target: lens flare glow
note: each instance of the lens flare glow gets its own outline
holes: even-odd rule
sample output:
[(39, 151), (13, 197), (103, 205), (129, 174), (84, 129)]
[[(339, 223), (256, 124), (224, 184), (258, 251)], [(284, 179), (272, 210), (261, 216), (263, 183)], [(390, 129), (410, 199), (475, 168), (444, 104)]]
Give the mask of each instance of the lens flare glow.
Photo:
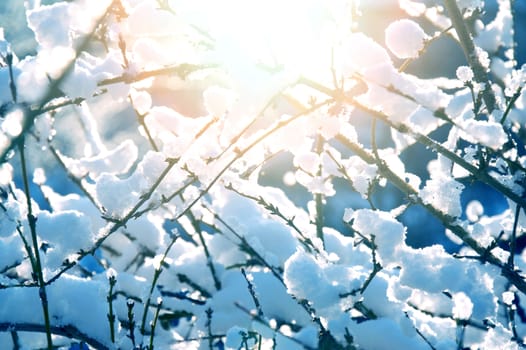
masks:
[(191, 16), (193, 22), (212, 36), (218, 58), (228, 66), (243, 66), (258, 64), (274, 68), (280, 68), (299, 73), (311, 72), (322, 69), (331, 69), (331, 50), (345, 31), (348, 35), (352, 18), (352, 2), (340, 0), (321, 1), (311, 0), (268, 0), (264, 1), (246, 0), (202, 1), (186, 4), (182, 1), (173, 1), (174, 8), (185, 17)]

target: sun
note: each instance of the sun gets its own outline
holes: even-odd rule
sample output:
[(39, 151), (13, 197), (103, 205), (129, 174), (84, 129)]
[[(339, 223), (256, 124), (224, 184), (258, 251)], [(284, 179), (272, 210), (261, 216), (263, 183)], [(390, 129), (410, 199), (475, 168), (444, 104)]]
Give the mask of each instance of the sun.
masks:
[(214, 51), (217, 59), (229, 67), (248, 67), (255, 65), (277, 69), (285, 69), (291, 72), (301, 74), (311, 74), (321, 70), (329, 71), (334, 49), (343, 35), (349, 31), (352, 20), (352, 2), (341, 0), (318, 1), (314, 0), (240, 0), (208, 1), (191, 1), (193, 9), (182, 1), (174, 1), (174, 8), (189, 11), (182, 16), (192, 15), (195, 23), (209, 34), (213, 40)]

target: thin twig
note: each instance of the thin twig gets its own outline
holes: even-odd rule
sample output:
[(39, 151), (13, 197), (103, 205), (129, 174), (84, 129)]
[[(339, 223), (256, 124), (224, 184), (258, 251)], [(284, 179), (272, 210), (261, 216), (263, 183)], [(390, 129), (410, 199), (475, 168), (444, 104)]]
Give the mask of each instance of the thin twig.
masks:
[(133, 218), (134, 218), (140, 207), (149, 200), (157, 188), (175, 165), (177, 163), (173, 160), (167, 160), (168, 164), (147, 192), (141, 196), (139, 201), (135, 205), (125, 216), (119, 219), (107, 218), (110, 222), (106, 227), (104, 231), (91, 248), (78, 253), (78, 257), (75, 261), (71, 261), (58, 272), (49, 280), (45, 283), (48, 284), (52, 283), (56, 280), (63, 274), (72, 268), (85, 256), (94, 254), (96, 250), (100, 248), (106, 239), (123, 227), (125, 227), (127, 222)]
[(475, 82), (484, 84), (482, 92), (482, 97), (486, 105), (488, 112), (491, 113), (496, 107), (496, 99), (491, 86), (486, 70), (481, 63), (476, 52), (474, 43), (468, 29), (465, 21), (456, 1), (457, 0), (444, 0), (444, 4), (448, 12), (453, 25), (457, 34), (466, 59), (474, 74)]
[(523, 88), (523, 86), (520, 86), (514, 94), (509, 100), (506, 106), (506, 108), (499, 122), (502, 124), (504, 124), (515, 103), (519, 98), (522, 94)]
[(153, 293), (159, 278), (163, 270), (162, 267), (164, 264), (169, 252), (175, 243), (179, 236), (174, 234), (170, 242), (166, 248), (160, 261), (159, 262), (159, 266), (155, 269), (149, 291), (148, 296), (144, 304), (142, 319), (140, 329), (141, 334), (145, 334), (146, 321), (148, 312), (148, 310)]
[(110, 329), (110, 336), (112, 343), (115, 343), (115, 323), (116, 317), (114, 313), (113, 306), (113, 301), (115, 297), (114, 290), (115, 284), (116, 286), (116, 276), (112, 275), (108, 278), (109, 282), (109, 286), (110, 286), (107, 298), (108, 305), (109, 307), (109, 311), (107, 315), (108, 320)]
[[(315, 217), (316, 234), (317, 238), (321, 240), (323, 248), (325, 246), (323, 229), (324, 225), (324, 197), (322, 193), (315, 193), (314, 195), (316, 216)], [(323, 138), (319, 133), (316, 137), (316, 143), (315, 150), (319, 158), (323, 150)], [(323, 170), (321, 162), (320, 162), (316, 176), (322, 178)]]
[(517, 233), (517, 229), (521, 207), (518, 205), (516, 205), (514, 220), (511, 238), (510, 239), (510, 249), (508, 261), (509, 268), (513, 270), (515, 267), (516, 242)]
[(151, 332), (150, 337), (148, 350), (154, 350), (154, 346), (153, 344), (155, 336), (155, 330), (159, 316), (161, 308), (163, 303), (161, 298), (159, 298), (153, 320), (151, 326)]
[(256, 293), (253, 282), (251, 280), (247, 275), (247, 274), (244, 268), (241, 268), (241, 272), (246, 281), (248, 286), (249, 292), (253, 300), (257, 310), (258, 316), (263, 317), (264, 315), (259, 299), (256, 294)]
[(18, 135), (7, 140), (4, 146), (0, 151), (0, 159), (5, 159), (6, 155), (24, 138), (26, 133), (31, 127), (36, 117), (43, 113), (41, 112), (49, 102), (55, 98), (56, 91), (66, 78), (75, 65), (75, 63), (80, 56), (89, 46), (92, 40), (96, 30), (99, 26), (106, 18), (113, 3), (113, 1), (95, 22), (95, 24), (87, 36), (83, 39), (78, 47), (75, 51), (75, 57), (70, 61), (67, 64), (58, 78), (54, 80), (52, 80), (50, 85), (41, 99), (36, 108), (32, 109), (29, 109), (22, 122), (22, 130)]
[(237, 151), (235, 156), (225, 165), (191, 203), (186, 206), (175, 218), (178, 219), (185, 215), (195, 204), (201, 200), (201, 198), (207, 194), (213, 186), (232, 165), (254, 147), (275, 132), (295, 120), (305, 115), (309, 114), (332, 101), (332, 99), (317, 104), (310, 108), (300, 112), (293, 116), (285, 120), (282, 120), (276, 123), (274, 127), (271, 128), (259, 136), (251, 143), (243, 149)]
[[(467, 232), (455, 218), (451, 217), (444, 213), (439, 209), (428, 203), (424, 203), (422, 199), (419, 197), (418, 192), (405, 181), (396, 174), (383, 162), (381, 162), (378, 170), (380, 174), (386, 178), (409, 198), (411, 198), (418, 204), (422, 206), (434, 216), (441, 221), (443, 225), (458, 237), (468, 246), (480, 255), (485, 255), (487, 261), (493, 265), (501, 268), (501, 273), (514, 285), (526, 295), (526, 281), (519, 271), (512, 269), (492, 254), (476, 240)], [(361, 158), (369, 164), (377, 164), (375, 157), (359, 145), (350, 141), (344, 137), (338, 136), (337, 139)]]
[(398, 124), (391, 121), (388, 115), (364, 105), (351, 96), (339, 96), (338, 92), (326, 87), (321, 84), (302, 77), (301, 83), (317, 89), (317, 90), (335, 98), (343, 98), (348, 103), (366, 112), (385, 123), (392, 128), (402, 133), (410, 136), (423, 145), (439, 153), (466, 170), (473, 176), (482, 182), (487, 184), (503, 194), (522, 207), (526, 207), (526, 199), (517, 194), (494, 178), (490, 174), (465, 160), (454, 152), (447, 149), (441, 144), (426, 136), (411, 129), (407, 126), (403, 124)]
[(243, 197), (251, 200), (262, 206), (264, 209), (268, 210), (270, 214), (278, 217), (281, 219), (298, 234), (300, 238), (299, 240), (305, 248), (309, 253), (313, 251), (320, 255), (319, 250), (314, 244), (310, 238), (306, 236), (297, 226), (294, 222), (295, 217), (286, 217), (281, 211), (278, 206), (268, 202), (261, 196), (257, 197), (241, 192), (241, 190), (234, 188), (233, 184), (228, 184), (225, 188), (234, 192), (239, 195)]
[(51, 335), (51, 327), (48, 300), (46, 289), (46, 285), (44, 279), (42, 265), (38, 243), (38, 237), (36, 229), (36, 224), (37, 218), (33, 215), (32, 200), (29, 185), (25, 155), (25, 149), (24, 140), (22, 139), (19, 144), (19, 151), (21, 160), (22, 176), (27, 205), (27, 216), (32, 242), (32, 249), (35, 259), (35, 263), (33, 272), (39, 287), (39, 293), (43, 314), (46, 333), (47, 346), (49, 350), (53, 349), (53, 343)]
[(101, 81), (97, 84), (100, 87), (121, 83), (129, 84), (143, 80), (159, 76), (168, 75), (177, 75), (183, 79), (192, 73), (199, 70), (217, 68), (217, 65), (199, 65), (184, 63), (179, 65), (162, 68), (154, 70), (140, 72), (134, 75), (126, 73), (120, 76), (115, 77), (106, 79)]
[[(215, 268), (211, 254), (209, 250), (202, 231), (196, 219), (191, 210), (187, 212), (187, 216), (190, 220), (191, 223), (194, 230), (197, 234), (204, 251), (206, 259), (206, 263), (211, 273), (214, 283), (216, 290), (221, 290), (221, 281), (220, 281)], [(184, 201), (183, 195), (181, 193), (180, 197)]]
[[(93, 338), (71, 325), (57, 326), (52, 325), (49, 330), (52, 334), (66, 337), (70, 339), (77, 339), (91, 346), (96, 349), (103, 350), (109, 350), (110, 348), (103, 342), (94, 338)], [(42, 325), (28, 322), (21, 323), (13, 322), (8, 322), (6, 323), (0, 323), (0, 332), (12, 331), (17, 332), (23, 332), (42, 333), (46, 332), (46, 327)]]

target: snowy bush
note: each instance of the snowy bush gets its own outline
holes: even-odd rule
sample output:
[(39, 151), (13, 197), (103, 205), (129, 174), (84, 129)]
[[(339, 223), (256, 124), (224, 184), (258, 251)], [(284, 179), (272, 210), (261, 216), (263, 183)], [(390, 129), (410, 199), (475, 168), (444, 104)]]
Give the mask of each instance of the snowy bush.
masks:
[[(38, 1), (26, 1), (27, 22), (38, 44), (35, 54), (17, 58), (6, 39), (0, 41), (0, 338), (1, 348), (138, 349), (515, 349), (524, 347), (526, 332), (526, 251), (522, 251), (526, 221), (525, 177), (526, 69), (516, 62), (513, 1), (498, 0), (496, 14), (488, 16), (485, 1), (398, 1), (398, 18), (388, 23), (371, 23), (381, 1), (283, 1), (75, 0), (43, 5)], [(416, 206), (438, 221), (450, 244), (414, 245), (408, 240), (408, 226)], [(428, 53), (439, 42), (453, 43), (461, 56), (451, 72), (431, 73), (413, 68), (434, 58)], [(473, 192), (468, 202), (464, 195), (477, 184), (485, 184), (504, 205), (498, 210), (487, 210), (486, 192)], [(385, 30), (379, 40), (365, 29), (372, 24)], [(417, 235), (429, 235), (427, 221), (419, 224)], [(427, 156), (408, 157), (419, 146)]]

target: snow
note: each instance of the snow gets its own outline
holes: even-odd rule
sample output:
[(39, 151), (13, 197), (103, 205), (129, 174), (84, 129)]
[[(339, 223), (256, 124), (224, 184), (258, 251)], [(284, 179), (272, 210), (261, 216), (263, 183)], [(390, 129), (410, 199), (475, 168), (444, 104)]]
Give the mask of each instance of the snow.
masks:
[(400, 9), (404, 10), (407, 14), (413, 17), (416, 17), (421, 15), (424, 14), (427, 8), (426, 8), (425, 4), (416, 1), (406, 0), (400, 0), (398, 1)]
[(235, 99), (235, 94), (231, 91), (220, 87), (214, 86), (205, 90), (203, 94), (204, 104), (206, 109), (212, 116), (220, 118), (221, 117), (230, 110)]
[(61, 85), (62, 88), (67, 95), (73, 97), (77, 97), (90, 98), (97, 87), (97, 81), (96, 77), (93, 73), (93, 67), (87, 63), (81, 60), (77, 60), (74, 65), (73, 69), (68, 75), (64, 82)]
[(129, 178), (126, 180), (121, 180), (116, 176), (108, 173), (104, 173), (97, 178), (96, 191), (97, 199), (100, 204), (108, 213), (117, 217), (123, 216), (131, 209), (133, 205), (139, 198), (142, 192), (146, 190), (145, 184), (137, 183), (134, 178)]
[(134, 41), (131, 51), (133, 54), (133, 59), (134, 69), (155, 69), (172, 63), (174, 59), (170, 52), (163, 47), (160, 43), (152, 39), (140, 37)]
[[(168, 11), (163, 11), (162, 9), (158, 9), (154, 1), (148, 1), (142, 1), (132, 8), (129, 14), (128, 23), (128, 30), (134, 35), (141, 37), (171, 35), (182, 29), (179, 23), (179, 18)], [(153, 18), (156, 20), (149, 20)]]
[[(422, 339), (417, 336), (410, 337), (404, 334), (399, 325), (389, 319), (382, 318), (378, 319), (356, 324), (351, 324), (349, 328), (356, 340), (356, 343), (365, 349), (384, 349), (388, 348), (409, 349), (427, 349), (428, 345), (424, 343)], [(388, 334), (388, 336), (379, 336), (379, 334)]]
[(40, 6), (34, 9), (28, 11), (27, 18), (30, 30), (31, 28), (35, 34), (35, 38), (40, 46), (43, 48), (50, 49), (58, 47), (68, 47), (71, 45), (70, 30), (69, 28), (71, 24), (70, 22), (69, 9), (70, 8), (66, 2), (59, 2), (54, 4), (45, 6)]
[(479, 143), (494, 150), (498, 150), (502, 148), (504, 144), (508, 141), (508, 137), (501, 124), (496, 122), (471, 119), (465, 122), (462, 137), (466, 140), (475, 143)]
[(313, 326), (308, 326), (303, 328), (297, 334), (293, 337), (301, 343), (311, 348), (316, 348), (318, 345), (319, 340), (318, 339), (319, 332), (317, 328)]
[(473, 304), (470, 298), (463, 292), (453, 294), (452, 298), (454, 305), (452, 310), (452, 314), (455, 319), (463, 320), (467, 320), (471, 317), (473, 310)]
[(46, 148), (46, 143), (52, 140), (56, 133), (53, 123), (54, 123), (54, 118), (47, 114), (44, 114), (37, 117), (34, 122), (34, 129), (35, 133), (38, 137), (42, 148)]
[(89, 174), (94, 179), (105, 173), (110, 174), (123, 174), (129, 171), (138, 156), (138, 150), (136, 145), (130, 140), (125, 140), (113, 150), (109, 151), (104, 151), (96, 155), (89, 157), (81, 158), (77, 160), (67, 159), (65, 161), (71, 172), (80, 178)]
[(511, 306), (514, 300), (515, 300), (515, 296), (513, 292), (511, 292), (507, 291), (502, 294), (502, 299), (505, 304), (509, 306)]
[[(83, 213), (75, 211), (63, 211), (59, 213), (50, 213), (46, 211), (41, 211), (38, 216), (38, 228), (39, 236), (43, 242), (47, 243), (49, 247), (42, 256), (46, 265), (51, 269), (56, 269), (61, 266), (64, 260), (81, 249), (88, 249), (94, 240), (94, 235), (91, 229), (89, 220)], [(57, 229), (58, 228), (63, 228), (63, 230)]]
[[(3, 253), (0, 258), (0, 271), (8, 267), (18, 263), (23, 260), (25, 253), (22, 245), (19, 240), (17, 236), (13, 234), (14, 228), (9, 227), (8, 223), (3, 227), (7, 227), (4, 232), (0, 241), (0, 247)], [(4, 221), (8, 221), (4, 218), (0, 218), (0, 222), (4, 225)]]
[(438, 208), (445, 214), (454, 217), (460, 216), (462, 212), (462, 208), (460, 202), (460, 196), (464, 185), (451, 178), (443, 177), (433, 178), (426, 181), (424, 188), (421, 189), (419, 194), (425, 204), (429, 204)]
[(475, 53), (474, 53), (476, 57), (482, 66), (483, 67), (487, 69), (489, 69), (489, 68), (491, 61), (490, 61), (488, 52), (480, 47), (476, 46), (478, 47), (475, 47)]
[[(106, 283), (99, 280), (92, 281), (70, 276), (65, 276), (46, 288), (50, 302), (50, 314), (51, 324), (55, 326), (73, 326), (81, 332), (87, 334), (108, 347), (110, 343), (109, 334), (105, 328), (92, 327), (94, 325), (107, 324), (107, 304), (105, 299), (107, 291)], [(25, 323), (42, 324), (43, 319), (37, 288), (25, 288), (19, 289), (12, 288), (0, 290), (0, 296), (6, 304), (16, 306), (16, 310), (9, 308), (0, 308), (0, 320), (8, 320), (11, 324)]]
[(255, 290), (259, 299), (264, 315), (271, 319), (276, 319), (285, 318), (293, 320), (296, 324), (307, 325), (310, 323), (310, 316), (304, 311), (287, 291), (286, 287), (269, 272), (255, 272), (252, 273), (254, 280)]
[(526, 83), (526, 64), (523, 64), (521, 68), (522, 69), (513, 70), (511, 73), (511, 80), (510, 78), (504, 92), (507, 97), (511, 97), (512, 96), (523, 87)]
[(402, 59), (407, 58), (416, 58), (424, 47), (425, 41), (427, 39), (427, 35), (419, 25), (412, 20), (406, 19), (402, 19), (391, 23), (385, 30), (385, 41), (387, 46), (397, 57)]
[(361, 209), (355, 211), (352, 216), (353, 224), (353, 229), (374, 240), (379, 256), (380, 263), (387, 266), (392, 263), (396, 263), (396, 249), (404, 242), (405, 236), (405, 228), (397, 221), (386, 212), (369, 210), (370, 209)]
[(11, 111), (7, 114), (2, 122), (0, 129), (8, 136), (12, 138), (17, 136), (21, 134), (22, 130), (22, 126), (25, 118), (23, 110), (18, 108)]
[(493, 348), (497, 348), (505, 350), (517, 350), (520, 348), (518, 344), (509, 340), (511, 335), (509, 330), (506, 329), (499, 324), (495, 329), (489, 329), (484, 338), (484, 341), (478, 344), (481, 348), (485, 348), (489, 349)]
[[(344, 162), (347, 171), (352, 181), (353, 187), (365, 198), (367, 195), (370, 185), (376, 176), (377, 170), (376, 165), (369, 164), (364, 161), (360, 158), (356, 156), (352, 156)], [(348, 170), (352, 169), (352, 171)]]
[(254, 339), (248, 340), (248, 330), (237, 326), (234, 326), (227, 331), (225, 345), (227, 349), (237, 349), (244, 345), (246, 340), (247, 346), (255, 346)]
[(511, 48), (513, 42), (512, 33), (514, 32), (513, 27), (513, 21), (510, 3), (500, 0), (498, 2), (499, 7), (495, 18), (489, 23), (485, 25), (481, 25), (477, 30), (477, 35), (474, 40), (476, 45), (490, 52), (496, 52), (500, 47)]
[(44, 67), (38, 59), (33, 57), (27, 57), (20, 62), (17, 68), (21, 71), (16, 78), (16, 83), (19, 93), (19, 99), (29, 102), (34, 102), (40, 100), (44, 93), (49, 81), (45, 73), (55, 66)]
[(473, 200), (468, 203), (466, 207), (466, 215), (469, 221), (474, 222), (478, 221), (483, 213), (484, 213), (484, 208), (480, 201), (476, 200)]
[[(22, 348), (47, 348), (43, 332), (10, 332), (22, 326), (44, 327), (42, 304), (37, 276), (43, 274), (52, 327), (72, 327), (80, 333), (53, 338), (54, 346), (74, 349), (84, 336), (109, 348), (133, 348), (127, 317), (133, 312), (136, 348), (146, 346), (150, 334), (139, 334), (142, 320), (150, 333), (157, 303), (163, 302), (154, 339), (155, 349), (207, 349), (212, 334), (212, 347), (232, 349), (247, 347), (284, 350), (325, 347), (376, 349), (449, 349), (453, 348), (516, 349), (526, 331), (520, 312), (525, 309), (521, 273), (526, 267), (526, 251), (510, 252), (509, 242), (514, 232), (521, 242), (526, 220), (522, 209), (525, 159), (520, 135), (524, 135), (524, 95), (515, 101), (504, 124), (500, 122), (508, 102), (524, 85), (526, 66), (516, 67), (510, 1), (498, 0), (495, 18), (479, 20), (475, 8), (490, 9), (483, 1), (456, 1), (466, 16), (471, 15), (477, 58), (486, 70), (501, 110), (489, 114), (476, 100), (484, 86), (473, 82), (474, 72), (451, 57), (447, 79), (439, 66), (428, 77), (427, 41), (439, 34), (427, 34), (419, 23), (426, 19), (440, 31), (452, 24), (442, 6), (415, 0), (370, 1), (361, 5), (345, 1), (290, 1), (285, 4), (270, 1), (253, 6), (240, 0), (225, 3), (145, 0), (99, 1), (79, 0), (48, 5), (28, 0), (25, 13), (36, 42), (35, 50), (20, 58), (9, 55), (11, 47), (0, 29), (0, 148), (5, 155), (0, 165), (0, 345), (11, 348), (16, 333)], [(450, 225), (440, 228), (457, 246), (439, 245), (434, 225), (411, 211), (416, 206)], [(393, 21), (379, 34), (364, 30), (366, 24), (381, 22), (366, 16), (386, 5)], [(374, 150), (366, 108), (382, 114), (389, 123), (378, 123)], [(23, 135), (27, 179), (23, 179), (19, 148), (9, 145)], [(74, 51), (100, 18), (100, 23), (83, 52)], [(496, 188), (491, 193), (473, 191), (476, 180)], [(115, 315), (115, 341), (110, 340), (109, 307)], [(443, 147), (424, 150), (420, 142), (425, 137)], [(515, 197), (497, 193), (501, 185), (514, 192)], [(396, 5), (413, 19), (397, 18)], [(478, 170), (460, 170), (461, 159)], [(61, 79), (52, 95), (49, 90), (55, 79)], [(467, 321), (462, 345), (458, 334)], [(423, 239), (411, 246), (407, 237)], [(400, 59), (410, 63), (402, 73)], [(63, 70), (73, 60), (70, 71), (63, 77)], [(110, 278), (116, 282), (110, 298)], [(43, 269), (38, 272), (35, 251)]]
[(344, 44), (347, 55), (344, 64), (344, 73), (350, 75), (355, 71), (365, 71), (368, 69), (386, 64), (390, 64), (391, 62), (390, 58), (385, 49), (372, 39), (362, 33), (352, 33)]
[(130, 92), (130, 97), (134, 107), (140, 115), (146, 115), (149, 110), (151, 109), (152, 105), (152, 98), (150, 94), (146, 91), (142, 91), (132, 90)]
[(164, 232), (162, 228), (162, 222), (157, 218), (150, 215), (146, 215), (130, 222), (124, 231), (132, 237), (139, 244), (151, 251), (155, 252), (164, 245)]
[(456, 1), (458, 6), (461, 10), (465, 10), (467, 9), (472, 10), (478, 8), (483, 8), (484, 6), (484, 0), (458, 0)]
[[(207, 306), (213, 310), (211, 327), (213, 333), (220, 333), (227, 332), (232, 327), (245, 325), (248, 326), (251, 322), (251, 316), (236, 306), (236, 303), (246, 308), (250, 309), (254, 309), (254, 304), (249, 293), (245, 280), (239, 271), (230, 271), (225, 273), (222, 279), (222, 289), (214, 294), (214, 297), (207, 302)], [(203, 322), (206, 319), (202, 318)]]
[(315, 174), (318, 172), (320, 164), (320, 159), (319, 155), (313, 152), (307, 152), (303, 154), (296, 154), (292, 163), (297, 167), (310, 174)]
[(305, 299), (311, 301), (315, 308), (325, 308), (338, 302), (338, 289), (334, 287), (321, 266), (313, 257), (304, 253), (306, 252), (296, 251), (286, 262), (284, 266), (284, 280), (289, 293), (299, 299)]
[(474, 74), (470, 67), (466, 66), (459, 66), (456, 71), (456, 75), (458, 79), (464, 82), (469, 82), (473, 80)]

